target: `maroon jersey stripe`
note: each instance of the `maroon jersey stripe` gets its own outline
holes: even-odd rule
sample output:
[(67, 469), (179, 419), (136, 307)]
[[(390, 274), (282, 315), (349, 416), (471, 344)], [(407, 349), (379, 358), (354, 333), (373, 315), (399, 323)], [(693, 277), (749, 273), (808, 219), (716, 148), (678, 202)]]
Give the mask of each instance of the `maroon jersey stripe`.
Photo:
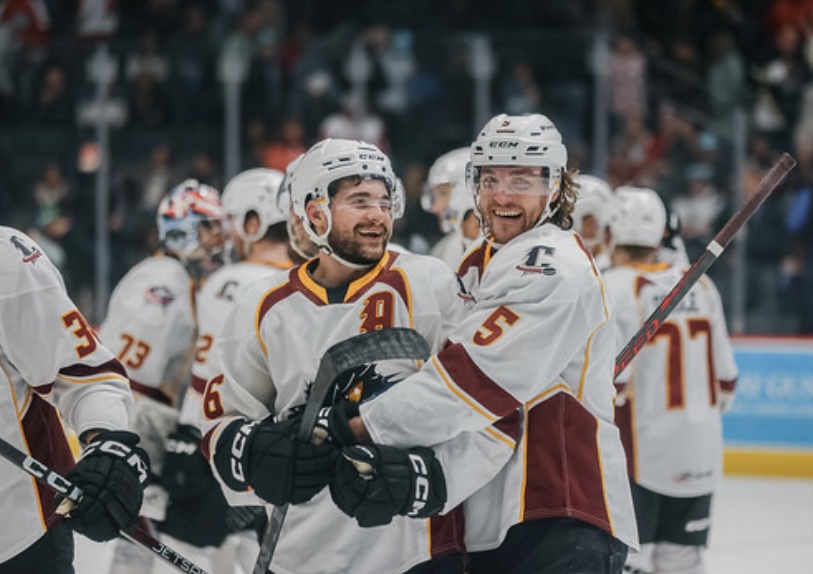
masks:
[(529, 520), (550, 517), (572, 517), (592, 524), (611, 533), (611, 526), (605, 500), (600, 462), (600, 453), (597, 441), (597, 421), (571, 394), (558, 393), (533, 407), (528, 414), (528, 439), (526, 445), (526, 475), (524, 519)]
[[(73, 468), (75, 461), (61, 423), (54, 407), (38, 396), (34, 395), (22, 420), (22, 428), (31, 456), (58, 473), (64, 476)], [(36, 482), (42, 510), (46, 519), (55, 512), (55, 496), (53, 490)]]
[(496, 382), (489, 378), (474, 362), (460, 343), (448, 344), (437, 356), (437, 359), (459, 387), (488, 411), (500, 417), (508, 416), (521, 407), (521, 403), (505, 390)]
[(463, 552), (465, 549), (464, 536), (464, 517), (461, 505), (445, 515), (436, 515), (430, 518), (430, 554), (431, 558), (437, 558), (441, 556), (457, 552)]

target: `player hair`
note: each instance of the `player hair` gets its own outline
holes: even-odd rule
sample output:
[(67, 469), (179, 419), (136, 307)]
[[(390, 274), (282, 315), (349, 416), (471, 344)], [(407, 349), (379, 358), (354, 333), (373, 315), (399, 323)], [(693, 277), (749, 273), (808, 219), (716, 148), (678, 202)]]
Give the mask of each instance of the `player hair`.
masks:
[(573, 223), (572, 215), (578, 195), (578, 188), (577, 177), (579, 173), (578, 169), (572, 168), (563, 173), (562, 181), (559, 195), (550, 207), (556, 209), (555, 213), (549, 218), (552, 223), (564, 230), (572, 229)]
[(289, 242), (289, 236), (287, 228), (287, 223), (285, 220), (269, 226), (266, 231), (263, 238), (276, 243), (285, 242)]

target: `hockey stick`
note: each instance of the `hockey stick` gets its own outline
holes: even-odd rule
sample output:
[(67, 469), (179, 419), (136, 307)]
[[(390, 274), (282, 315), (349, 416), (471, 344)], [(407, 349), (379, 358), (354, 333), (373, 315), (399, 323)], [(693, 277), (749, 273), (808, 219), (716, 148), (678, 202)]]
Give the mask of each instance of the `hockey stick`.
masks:
[[(330, 347), (322, 357), (306, 403), (297, 436), (303, 442), (309, 442), (321, 407), (336, 378), (342, 373), (354, 368), (373, 362), (394, 359), (415, 359), (426, 360), (430, 355), (430, 350), (426, 341), (416, 330), (405, 328), (391, 328), (361, 334), (342, 341)], [(266, 574), (271, 562), (283, 525), (289, 505), (274, 507), (264, 534), (260, 551), (252, 574)]]
[(784, 152), (759, 183), (754, 193), (738, 211), (728, 220), (724, 226), (706, 247), (704, 252), (693, 264), (661, 302), (617, 356), (615, 365), (614, 380), (626, 368), (641, 349), (655, 334), (668, 316), (698, 280), (716, 260), (727, 246), (733, 237), (795, 166), (797, 162), (788, 154)]
[[(26, 454), (4, 439), (0, 438), (0, 455), (57, 493), (62, 495), (74, 504), (78, 504), (82, 496), (82, 491), (79, 487), (44, 464)], [(120, 531), (121, 535), (132, 542), (139, 544), (176, 569), (187, 574), (208, 574), (207, 572), (168, 546), (161, 542), (137, 524), (135, 524)]]

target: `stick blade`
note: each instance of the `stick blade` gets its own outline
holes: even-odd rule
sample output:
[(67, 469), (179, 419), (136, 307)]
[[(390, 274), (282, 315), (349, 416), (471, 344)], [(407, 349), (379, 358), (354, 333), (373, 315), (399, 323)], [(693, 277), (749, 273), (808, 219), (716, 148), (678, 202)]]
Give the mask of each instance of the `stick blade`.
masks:
[(385, 360), (396, 359), (415, 359), (426, 360), (431, 353), (427, 342), (416, 330), (405, 328), (389, 328), (360, 334), (333, 345), (326, 353), (331, 359), (338, 374), (363, 364)]

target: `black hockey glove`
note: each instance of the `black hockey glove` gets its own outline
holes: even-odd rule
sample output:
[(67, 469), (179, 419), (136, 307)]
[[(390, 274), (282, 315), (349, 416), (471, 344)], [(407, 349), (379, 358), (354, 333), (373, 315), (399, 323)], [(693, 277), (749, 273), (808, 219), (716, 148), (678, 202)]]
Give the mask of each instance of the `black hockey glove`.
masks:
[(83, 493), (79, 503), (72, 508), (66, 517), (66, 523), (76, 531), (94, 541), (101, 542), (115, 538), (121, 530), (136, 522), (143, 499), (143, 487), (149, 476), (149, 459), (145, 451), (137, 446), (139, 438), (136, 434), (125, 431), (105, 431), (96, 436), (84, 450), (78, 462), (66, 478), (81, 489)]
[(290, 420), (278, 423), (252, 422), (242, 419), (230, 423), (223, 431), (218, 441), (214, 456), (215, 465), (223, 481), (232, 489), (242, 491), (252, 488), (259, 497), (272, 504), (278, 506), (289, 503), (296, 504), (308, 501), (326, 486), (332, 477), (336, 461), (340, 453), (338, 448), (330, 444), (316, 445), (303, 443), (296, 439), (298, 421)]
[(337, 404), (321, 408), (312, 433), (312, 442), (319, 445), (326, 440), (340, 446), (354, 445), (358, 442), (349, 424), (349, 420), (359, 415), (359, 403), (341, 399)]
[(203, 495), (213, 487), (219, 488), (210, 466), (200, 451), (199, 447), (201, 436), (200, 430), (196, 426), (180, 424), (167, 438), (165, 442), (165, 452), (161, 480), (161, 484), (172, 498), (178, 499), (191, 498)]
[(337, 464), (336, 473), (330, 485), (330, 490), (333, 501), (344, 513), (355, 518), (361, 527), (370, 527), (388, 524), (396, 514), (418, 518), (425, 518), (440, 511), (447, 500), (446, 482), (442, 468), (432, 449), (420, 447), (405, 449), (381, 445), (347, 446)]

